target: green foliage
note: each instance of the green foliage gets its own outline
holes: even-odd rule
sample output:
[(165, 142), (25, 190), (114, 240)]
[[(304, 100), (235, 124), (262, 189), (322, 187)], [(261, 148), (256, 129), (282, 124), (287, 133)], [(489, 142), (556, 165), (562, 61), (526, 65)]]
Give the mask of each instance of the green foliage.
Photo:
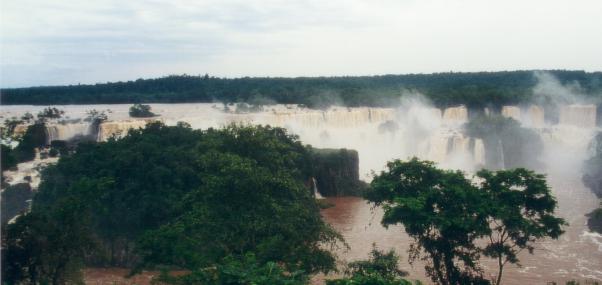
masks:
[(5, 139), (12, 137), (13, 137), (16, 126), (24, 123), (24, 120), (20, 120), (15, 117), (11, 118), (4, 121), (4, 126), (2, 129), (2, 137)]
[(588, 219), (587, 222), (588, 228), (592, 231), (594, 231), (598, 233), (602, 233), (602, 203), (601, 201), (600, 207), (592, 211), (591, 213), (587, 214)]
[(57, 119), (61, 118), (64, 114), (64, 110), (60, 110), (55, 107), (48, 107), (40, 111), (37, 115), (38, 121), (43, 122), (49, 119)]
[(364, 260), (352, 262), (348, 265), (349, 268), (347, 273), (354, 275), (363, 275), (378, 274), (384, 278), (393, 280), (407, 275), (407, 273), (397, 268), (398, 266), (399, 257), (393, 249), (388, 252), (379, 251), (373, 243), (373, 248), (370, 253), (371, 256), (369, 260)]
[(15, 156), (19, 162), (29, 161), (35, 159), (35, 148), (42, 147), (46, 145), (46, 128), (44, 123), (39, 123), (39, 122), (29, 126), (23, 136), (20, 140), (19, 144), (14, 150)]
[(80, 270), (84, 256), (94, 244), (90, 236), (91, 229), (87, 227), (80, 213), (85, 207), (70, 199), (62, 199), (52, 211), (44, 213), (34, 212), (18, 217), (15, 223), (6, 225), (2, 229), (2, 272), (3, 282), (10, 284), (18, 284), (22, 282), (27, 282), (31, 284), (64, 284), (68, 282), (81, 282)]
[(129, 112), (130, 117), (143, 118), (148, 117), (152, 117), (157, 116), (152, 112), (151, 111), (151, 107), (150, 105), (140, 104), (134, 104), (134, 105), (130, 107)]
[[(410, 285), (414, 283), (402, 278), (402, 277), (407, 275), (407, 273), (398, 269), (398, 262), (399, 258), (393, 249), (386, 253), (378, 250), (373, 244), (370, 260), (362, 260), (349, 263), (348, 268), (345, 273), (352, 277), (333, 280), (327, 280), (326, 285), (346, 285), (359, 284), (382, 285)], [(421, 284), (417, 280), (415, 284)]]
[(34, 120), (34, 116), (30, 112), (26, 112), (21, 118), (21, 120), (27, 123), (29, 123), (33, 121)]
[(0, 167), (3, 171), (7, 170), (16, 166), (18, 162), (15, 153), (9, 146), (2, 144), (0, 147), (1, 152), (0, 155), (1, 164)]
[(249, 284), (260, 285), (301, 285), (307, 283), (307, 277), (302, 271), (292, 272), (286, 272), (283, 267), (274, 262), (260, 263), (253, 254), (247, 254), (241, 257), (228, 256), (219, 263), (213, 266), (197, 269), (188, 274), (182, 276), (176, 277), (171, 276), (165, 272), (157, 280), (168, 284), (185, 285), (201, 284), (208, 285), (245, 285)]
[[(72, 250), (85, 252), (85, 262), (97, 266), (127, 266), (135, 269), (154, 268), (183, 268), (193, 271), (222, 264), (226, 257), (253, 254), (259, 268), (275, 263), (289, 274), (301, 270), (307, 274), (334, 269), (334, 258), (324, 246), (340, 240), (340, 235), (322, 221), (317, 203), (304, 183), (309, 178), (309, 154), (298, 138), (287, 133), (284, 129), (259, 126), (229, 126), (222, 129), (194, 130), (184, 125), (168, 127), (158, 123), (150, 123), (144, 129), (132, 130), (122, 139), (111, 139), (105, 143), (83, 142), (73, 154), (61, 157), (58, 163), (45, 169), (42, 174), (42, 181), (33, 203), (32, 216), (47, 219), (48, 225), (71, 223), (63, 227), (75, 227), (74, 234), (97, 241), (95, 249), (83, 249), (77, 242)], [(70, 201), (82, 206), (77, 210), (78, 220), (65, 220), (52, 214), (65, 210), (62, 201)], [(7, 241), (15, 243), (22, 239), (23, 231), (14, 231), (5, 236)], [(44, 254), (52, 256), (63, 254), (52, 246), (47, 246)], [(38, 232), (38, 239), (44, 239), (46, 229), (42, 227), (30, 230)], [(39, 252), (25, 252), (27, 258), (38, 258)], [(79, 260), (79, 255), (72, 254), (70, 260)], [(34, 223), (31, 227), (41, 227), (43, 223)], [(79, 228), (86, 228), (88, 232), (82, 233)]]
[[(517, 253), (524, 248), (532, 252), (534, 241), (547, 237), (558, 238), (562, 233), (562, 226), (566, 224), (562, 219), (553, 216), (556, 203), (546, 183), (544, 176), (525, 169), (518, 169), (493, 172), (484, 170), (476, 174), (481, 184), (475, 185), (459, 171), (447, 171), (436, 168), (432, 162), (422, 161), (415, 158), (407, 162), (397, 160), (387, 163), (387, 169), (376, 176), (372, 182), (372, 190), (365, 196), (376, 205), (382, 205), (385, 211), (382, 223), (386, 226), (400, 223), (404, 225), (405, 230), (415, 241), (411, 248), (410, 262), (421, 256), (427, 263), (425, 268), (432, 281), (438, 284), (489, 284), (482, 276), (482, 271), (478, 262), (481, 254), (498, 259), (499, 263), (497, 285), (501, 277), (505, 263), (518, 263)], [(479, 243), (479, 240), (489, 241)]]
[(33, 194), (29, 183), (19, 183), (14, 185), (9, 186), (4, 189), (1, 194), (1, 223), (3, 224), (7, 222), (13, 218), (27, 209), (28, 205), (27, 200), (30, 200), (33, 196)]
[(104, 111), (99, 111), (95, 109), (91, 109), (91, 110), (86, 111), (87, 116), (83, 120), (87, 122), (91, 122), (94, 124), (99, 124), (107, 120), (109, 118), (108, 117)]
[[(161, 78), (101, 84), (7, 89), (1, 89), (3, 104), (28, 104), (49, 105), (54, 104), (143, 103), (208, 102), (247, 102), (255, 105), (259, 103), (272, 102), (287, 104), (295, 103), (317, 108), (338, 104), (349, 106), (389, 106), (398, 104), (404, 90), (410, 90), (422, 93), (432, 102), (439, 107), (463, 104), (472, 107), (511, 105), (529, 102), (532, 98), (532, 87), (538, 82), (532, 71), (513, 71), (507, 72), (450, 73), (368, 76), (275, 78), (242, 78), (230, 79), (205, 76), (169, 76)], [(553, 70), (549, 72), (563, 84), (578, 82), (584, 94), (592, 97), (602, 95), (602, 73), (596, 72)]]
[(63, 156), (68, 154), (70, 146), (68, 145), (67, 141), (61, 140), (53, 140), (50, 145), (51, 149), (50, 150), (49, 155), (52, 156), (52, 155), (50, 152), (56, 152), (56, 154), (58, 154), (63, 155)]
[(493, 172), (486, 170), (482, 170), (477, 173), (477, 177), (481, 180), (480, 189), (487, 197), (484, 205), (491, 232), (487, 234), (490, 243), (482, 249), (483, 255), (497, 259), (499, 270), (495, 284), (500, 284), (504, 265), (508, 263), (519, 263), (518, 253), (526, 248), (533, 255), (534, 244), (538, 239), (549, 238), (556, 239), (563, 233), (562, 226), (568, 225), (563, 219), (555, 217), (554, 213), (557, 203), (546, 183), (545, 176), (525, 169), (516, 169)]
[(59, 153), (59, 151), (55, 148), (51, 148), (48, 153), (48, 156), (51, 157), (57, 157)]
[(539, 160), (543, 146), (540, 136), (531, 129), (521, 127), (520, 123), (510, 118), (506, 118), (499, 115), (480, 115), (473, 118), (467, 123), (465, 127), (469, 136), (483, 139), (486, 150), (486, 166), (489, 168), (513, 168), (522, 167), (530, 169), (541, 169), (541, 163)]

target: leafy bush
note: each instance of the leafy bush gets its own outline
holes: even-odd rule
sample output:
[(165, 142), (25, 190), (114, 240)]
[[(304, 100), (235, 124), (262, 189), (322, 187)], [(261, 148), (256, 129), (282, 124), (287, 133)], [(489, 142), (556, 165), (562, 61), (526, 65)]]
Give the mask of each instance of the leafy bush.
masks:
[(64, 110), (60, 110), (55, 107), (47, 107), (38, 113), (37, 117), (39, 121), (43, 122), (48, 119), (57, 119), (61, 118), (64, 114)]
[(151, 107), (150, 105), (140, 104), (134, 104), (134, 105), (130, 107), (129, 112), (130, 117), (143, 118), (148, 117), (152, 117), (157, 116), (152, 112), (151, 111)]
[(170, 276), (165, 270), (160, 277), (159, 275), (158, 281), (169, 284), (180, 285), (192, 285), (196, 284), (213, 285), (245, 285), (249, 284), (260, 285), (302, 285), (307, 283), (307, 275), (302, 271), (290, 272), (286, 272), (282, 266), (274, 262), (260, 263), (253, 254), (247, 254), (241, 257), (229, 256), (216, 265), (195, 270), (189, 274), (177, 277)]
[(349, 263), (345, 273), (351, 277), (326, 281), (326, 285), (353, 285), (357, 284), (382, 285), (403, 285), (420, 284), (419, 280), (414, 283), (404, 279), (402, 277), (407, 275), (407, 273), (398, 269), (398, 262), (399, 258), (396, 253), (392, 250), (386, 253), (378, 250), (374, 244), (369, 260), (362, 260)]
[(4, 171), (12, 168), (16, 166), (18, 162), (14, 152), (9, 146), (2, 144), (1, 146), (0, 144), (1, 151), (0, 155), (1, 163), (0, 168)]

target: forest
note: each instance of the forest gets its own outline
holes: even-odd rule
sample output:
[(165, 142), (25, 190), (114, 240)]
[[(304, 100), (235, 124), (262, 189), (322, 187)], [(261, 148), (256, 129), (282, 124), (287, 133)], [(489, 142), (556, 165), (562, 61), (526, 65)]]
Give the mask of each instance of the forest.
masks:
[[(326, 107), (335, 104), (350, 106), (390, 106), (398, 103), (401, 95), (419, 92), (427, 97), (438, 107), (462, 104), (475, 108), (491, 105), (495, 106), (523, 103), (532, 99), (532, 87), (538, 82), (534, 71), (503, 71), (505, 72), (446, 73), (394, 75), (329, 77), (299, 77), (295, 78), (263, 77), (221, 78), (210, 76), (175, 75), (152, 79), (139, 79), (134, 81), (103, 83), (87, 85), (51, 86), (1, 89), (1, 104), (26, 104), (37, 105), (70, 104), (153, 103), (218, 102), (245, 102), (255, 105), (262, 105), (274, 103), (291, 104), (301, 104), (316, 108)], [(555, 77), (563, 84), (578, 85), (581, 93), (587, 96), (599, 96), (602, 92), (602, 72), (594, 72), (554, 70), (548, 72)]]

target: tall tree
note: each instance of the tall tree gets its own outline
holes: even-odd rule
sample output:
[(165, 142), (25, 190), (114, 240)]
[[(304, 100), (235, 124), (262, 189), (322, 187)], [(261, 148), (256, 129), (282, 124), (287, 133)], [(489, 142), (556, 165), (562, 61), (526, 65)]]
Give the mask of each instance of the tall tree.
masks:
[(491, 230), (487, 237), (489, 243), (483, 250), (483, 255), (497, 259), (498, 263), (498, 272), (495, 284), (501, 284), (504, 266), (508, 263), (519, 264), (518, 253), (525, 249), (533, 255), (534, 243), (538, 240), (544, 238), (557, 238), (563, 233), (562, 226), (567, 224), (564, 220), (553, 215), (557, 203), (546, 183), (545, 176), (525, 169), (518, 169), (498, 171), (482, 170), (476, 174), (481, 182), (479, 188), (487, 197), (488, 223)]
[(382, 205), (385, 211), (382, 222), (385, 226), (400, 223), (404, 225), (406, 231), (415, 241), (411, 248), (412, 258), (422, 255), (427, 262), (426, 269), (427, 273), (436, 284), (485, 284), (490, 283), (482, 277), (482, 269), (479, 265), (480, 255), (498, 259), (498, 275), (494, 283), (500, 284), (505, 263), (519, 263), (517, 255), (524, 248), (533, 254), (533, 245), (537, 240), (545, 238), (557, 238), (563, 233), (562, 226), (566, 225), (563, 219), (554, 216), (556, 202), (551, 193), (544, 176), (525, 169), (518, 169), (494, 172), (483, 170), (476, 175), (478, 183), (474, 183), (461, 172), (437, 169), (432, 162), (422, 161), (415, 158), (406, 162), (395, 160), (387, 164), (387, 169), (375, 177), (372, 183), (372, 190), (367, 194), (367, 198), (377, 205)]

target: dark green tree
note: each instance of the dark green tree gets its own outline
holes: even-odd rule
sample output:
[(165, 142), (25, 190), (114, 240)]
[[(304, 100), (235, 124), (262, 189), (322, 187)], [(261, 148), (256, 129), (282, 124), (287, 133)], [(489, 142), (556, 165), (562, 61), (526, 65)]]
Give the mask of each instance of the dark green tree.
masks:
[(551, 238), (556, 239), (564, 232), (561, 227), (567, 224), (563, 219), (554, 216), (557, 203), (546, 183), (545, 176), (522, 168), (498, 171), (481, 170), (476, 174), (481, 182), (479, 188), (486, 196), (488, 221), (491, 231), (486, 236), (489, 243), (482, 251), (485, 256), (497, 259), (498, 263), (498, 272), (495, 284), (501, 284), (504, 266), (508, 263), (519, 264), (518, 253), (525, 249), (533, 255), (535, 241), (545, 238)]
[[(345, 273), (351, 277), (332, 280), (327, 280), (325, 284), (332, 285), (346, 285), (359, 284), (382, 285), (411, 285), (411, 282), (402, 278), (407, 275), (407, 273), (398, 269), (399, 256), (392, 250), (385, 252), (378, 250), (374, 244), (370, 254), (370, 258), (367, 260), (362, 260), (350, 262), (345, 272)], [(414, 284), (421, 284), (418, 281)]]
[(307, 284), (307, 275), (301, 271), (293, 272), (288, 272), (280, 265), (274, 262), (260, 263), (253, 254), (247, 254), (243, 256), (228, 256), (214, 266), (203, 268), (186, 275), (177, 277), (172, 276), (165, 272), (157, 279), (164, 283), (178, 285), (192, 285), (196, 284), (213, 285), (245, 285), (249, 284), (262, 285), (300, 285)]
[(64, 114), (64, 111), (59, 109), (55, 107), (48, 107), (40, 111), (37, 115), (38, 121), (43, 122), (44, 122), (49, 119), (57, 119), (61, 118)]
[(129, 112), (130, 117), (140, 117), (138, 118), (153, 117), (157, 115), (151, 111), (151, 107), (150, 105), (142, 104), (134, 104), (134, 105), (130, 107)]
[(3, 281), (7, 284), (18, 284), (25, 282), (32, 284), (50, 284), (57, 285), (69, 282), (81, 282), (80, 270), (82, 266), (85, 255), (94, 245), (91, 233), (91, 229), (87, 227), (86, 216), (82, 214), (85, 207), (72, 199), (63, 199), (52, 212), (41, 213), (35, 212), (18, 217), (15, 223), (2, 226), (2, 273)]
[(438, 284), (479, 284), (486, 283), (477, 262), (479, 254), (475, 241), (489, 231), (486, 218), (479, 206), (482, 202), (482, 195), (460, 171), (447, 171), (436, 168), (434, 163), (415, 159), (405, 162), (397, 160), (388, 163), (385, 171), (375, 177), (371, 183), (372, 189), (365, 197), (376, 205), (383, 205), (385, 212), (381, 223), (386, 226), (402, 223), (405, 230), (415, 241), (410, 250), (410, 263), (420, 257), (427, 262), (425, 268), (432, 281)]
[(9, 146), (2, 144), (1, 146), (0, 144), (1, 151), (0, 155), (1, 163), (0, 167), (3, 171), (7, 170), (16, 166), (18, 162), (14, 152)]
[(46, 127), (44, 123), (39, 123), (39, 122), (29, 126), (20, 141), (18, 145), (14, 150), (15, 156), (19, 162), (28, 161), (35, 159), (35, 148), (39, 148), (46, 145)]
[[(261, 270), (274, 264), (287, 273), (302, 272), (306, 275), (318, 271), (327, 271), (334, 268), (334, 258), (325, 246), (340, 240), (340, 236), (321, 220), (317, 204), (306, 182), (310, 173), (309, 153), (296, 136), (289, 135), (284, 129), (259, 126), (229, 126), (222, 129), (194, 130), (183, 124), (173, 127), (151, 122), (144, 129), (132, 130), (122, 139), (110, 139), (105, 143), (88, 142), (80, 143), (74, 153), (61, 157), (58, 163), (45, 169), (42, 174), (42, 181), (34, 198), (31, 213), (22, 217), (21, 225), (3, 236), (8, 264), (26, 264), (7, 268), (24, 268), (34, 260), (50, 260), (57, 264), (79, 264), (80, 260), (98, 266), (123, 266), (137, 269), (152, 268), (183, 268), (192, 272), (229, 264), (223, 260), (230, 256), (237, 258), (252, 254)], [(79, 238), (94, 240), (94, 247), (85, 247), (73, 237), (72, 248), (63, 243), (69, 235), (59, 236), (57, 229), (68, 229)], [(44, 241), (52, 241), (56, 246), (40, 245), (44, 252), (33, 250)], [(79, 218), (74, 220), (67, 213), (72, 208)], [(18, 274), (19, 270), (14, 275), (27, 279), (36, 278)], [(32, 246), (21, 245), (30, 239)]]
[(481, 255), (497, 259), (499, 265), (497, 278), (494, 284), (500, 284), (504, 265), (508, 263), (518, 263), (517, 254), (524, 248), (533, 254), (533, 244), (538, 240), (545, 238), (558, 238), (563, 232), (564, 220), (554, 216), (556, 202), (550, 191), (544, 176), (525, 169), (506, 170), (494, 172), (483, 170), (477, 174), (478, 184), (472, 183), (462, 172), (437, 169), (432, 162), (422, 161), (415, 158), (406, 162), (395, 160), (387, 164), (387, 169), (375, 177), (372, 183), (372, 190), (366, 195), (369, 200), (384, 207), (385, 212), (382, 222), (385, 226), (400, 223), (404, 225), (405, 230), (415, 241), (411, 248), (411, 260), (424, 252), (423, 258), (427, 260), (426, 271), (433, 281), (439, 284), (486, 284), (490, 282), (483, 279), (479, 261)]

